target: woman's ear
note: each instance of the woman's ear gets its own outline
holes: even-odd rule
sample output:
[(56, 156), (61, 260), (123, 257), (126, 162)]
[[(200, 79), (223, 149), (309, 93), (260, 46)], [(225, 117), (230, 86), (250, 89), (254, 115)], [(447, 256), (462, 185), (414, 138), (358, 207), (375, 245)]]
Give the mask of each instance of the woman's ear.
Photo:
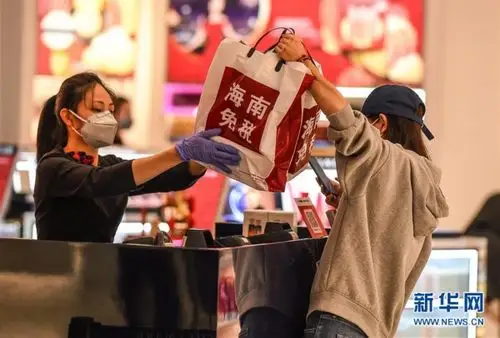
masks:
[(79, 129), (81, 125), (81, 121), (68, 109), (66, 108), (62, 108), (59, 113), (60, 121), (66, 126), (70, 128), (72, 128)]
[(379, 128), (381, 135), (385, 135), (388, 129), (388, 126), (389, 122), (387, 116), (384, 114), (380, 114), (379, 117), (379, 124), (380, 128)]
[(71, 112), (66, 108), (64, 108), (59, 111), (59, 115), (60, 121), (67, 126), (72, 126)]

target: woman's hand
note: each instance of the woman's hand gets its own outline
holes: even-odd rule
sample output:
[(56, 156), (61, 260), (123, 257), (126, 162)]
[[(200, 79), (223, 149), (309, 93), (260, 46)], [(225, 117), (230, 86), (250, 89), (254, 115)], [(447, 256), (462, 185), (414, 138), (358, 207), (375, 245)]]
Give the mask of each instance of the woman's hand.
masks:
[(227, 173), (231, 172), (230, 166), (238, 165), (241, 159), (238, 150), (232, 146), (216, 142), (211, 140), (212, 137), (220, 135), (221, 131), (220, 128), (204, 131), (183, 140), (175, 146), (154, 155), (138, 159), (132, 160), (132, 172), (134, 179), (135, 185), (139, 186), (147, 182), (170, 169), (183, 162), (189, 161), (189, 171), (194, 176), (201, 176), (206, 169), (193, 161), (197, 161), (213, 165)]
[(297, 61), (302, 57), (308, 55), (307, 51), (301, 39), (297, 35), (291, 34), (286, 34), (282, 36), (276, 48), (275, 49), (277, 53), (280, 58), (286, 61)]
[(214, 165), (219, 169), (229, 174), (232, 170), (228, 167), (238, 165), (241, 159), (237, 149), (229, 145), (216, 142), (211, 140), (211, 138), (220, 135), (221, 131), (220, 129), (212, 129), (210, 130), (204, 131), (183, 140), (179, 143), (175, 147), (179, 155), (183, 161), (193, 160), (208, 164)]
[(326, 198), (325, 202), (336, 210), (338, 207), (341, 197), (343, 193), (342, 187), (338, 181), (331, 181), (331, 185), (336, 194), (333, 194), (326, 189), (317, 178), (318, 183), (321, 187), (321, 190), (322, 194), (326, 196)]

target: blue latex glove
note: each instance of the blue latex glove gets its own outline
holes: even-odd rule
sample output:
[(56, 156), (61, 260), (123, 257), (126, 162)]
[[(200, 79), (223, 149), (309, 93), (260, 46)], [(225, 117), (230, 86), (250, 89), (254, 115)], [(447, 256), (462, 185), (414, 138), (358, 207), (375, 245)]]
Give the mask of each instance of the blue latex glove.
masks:
[(237, 149), (229, 145), (215, 142), (211, 140), (212, 137), (220, 135), (222, 129), (213, 129), (204, 131), (183, 140), (176, 145), (176, 149), (183, 161), (193, 160), (212, 165), (225, 172), (231, 174), (231, 169), (227, 166), (233, 166), (238, 165), (241, 159)]

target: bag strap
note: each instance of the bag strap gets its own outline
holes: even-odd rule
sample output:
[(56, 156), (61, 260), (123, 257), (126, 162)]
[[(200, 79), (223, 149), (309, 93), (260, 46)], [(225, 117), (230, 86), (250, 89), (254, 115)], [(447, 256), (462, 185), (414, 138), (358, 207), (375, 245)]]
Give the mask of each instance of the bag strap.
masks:
[[(310, 59), (315, 66), (317, 68), (316, 64), (309, 50), (306, 45), (302, 42), (302, 44), (307, 54), (306, 58)], [(275, 72), (279, 72), (283, 65), (286, 64), (286, 61), (282, 60), (280, 60), (275, 68)], [(266, 51), (266, 53), (275, 48), (279, 43), (284, 34), (286, 34), (286, 30), (285, 32), (284, 30), (277, 42), (271, 47)]]
[(282, 33), (278, 39), (276, 43), (275, 43), (264, 52), (265, 53), (267, 53), (275, 49), (281, 40), (284, 35), (288, 33), (289, 30), (292, 34), (295, 34), (295, 31), (291, 28), (289, 29), (284, 29)]
[(295, 30), (292, 28), (281, 27), (277, 27), (277, 28), (272, 29), (263, 34), (257, 41), (253, 47), (251, 48), (247, 54), (247, 57), (251, 57), (255, 52), (256, 51), (258, 46), (262, 41), (265, 37), (274, 31), (279, 30), (283, 30), (283, 31), (280, 37), (276, 43), (268, 49), (265, 51), (267, 52), (275, 48), (279, 42), (282, 36), (288, 32), (290, 32), (295, 35)]
[[(254, 54), (257, 49), (258, 45), (261, 43), (264, 38), (274, 31), (278, 30), (282, 30), (282, 32), (276, 43), (269, 47), (264, 53), (267, 53), (275, 49), (278, 44), (283, 36), (288, 33), (295, 34), (295, 30), (292, 28), (281, 27), (277, 27), (270, 30), (263, 34), (257, 41), (247, 54), (247, 57), (250, 58)], [(286, 61), (280, 59), (275, 68), (275, 72), (279, 72), (284, 64), (286, 64)], [(305, 48), (307, 55), (311, 60), (315, 64), (310, 52), (307, 47), (303, 44)]]
[(315, 62), (309, 50), (306, 45), (305, 45), (303, 41), (302, 43), (307, 54), (306, 58), (308, 58), (314, 65), (318, 70), (318, 67)]

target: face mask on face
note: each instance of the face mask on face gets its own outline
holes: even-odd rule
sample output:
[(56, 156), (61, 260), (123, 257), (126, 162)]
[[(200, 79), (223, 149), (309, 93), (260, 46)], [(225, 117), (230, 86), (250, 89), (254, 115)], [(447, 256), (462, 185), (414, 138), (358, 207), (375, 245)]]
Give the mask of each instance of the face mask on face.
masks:
[(108, 146), (113, 144), (116, 135), (118, 124), (112, 113), (108, 111), (93, 114), (86, 120), (81, 117), (74, 112), (70, 110), (72, 114), (85, 123), (83, 127), (78, 131), (72, 127), (73, 130), (82, 137), (85, 142), (90, 146), (94, 148), (98, 148)]
[(372, 122), (371, 123), (372, 127), (373, 126), (378, 130), (382, 137), (384, 137), (384, 135), (382, 135), (382, 133), (380, 129), (375, 126), (376, 124), (380, 119), (380, 117), (376, 119)]

